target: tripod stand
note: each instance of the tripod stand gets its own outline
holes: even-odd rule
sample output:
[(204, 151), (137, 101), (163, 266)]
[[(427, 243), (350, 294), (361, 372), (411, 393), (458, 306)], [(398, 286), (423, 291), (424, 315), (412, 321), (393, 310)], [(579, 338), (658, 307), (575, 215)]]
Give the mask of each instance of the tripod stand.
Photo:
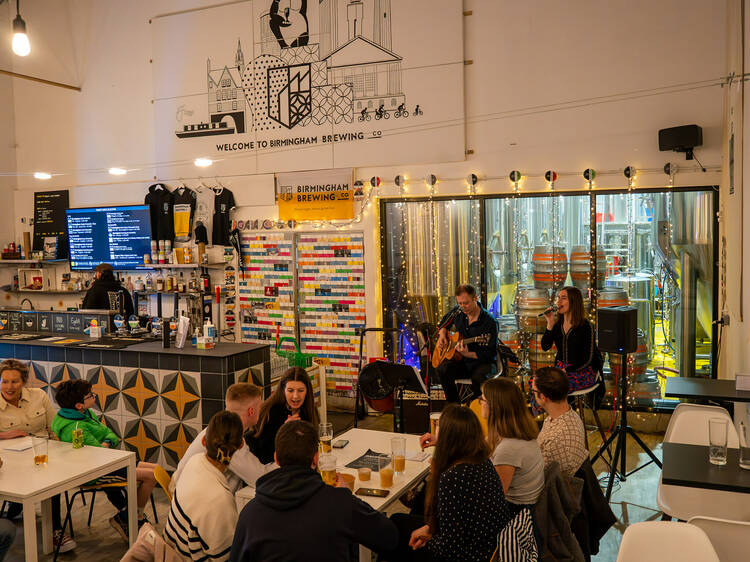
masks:
[[(611, 460), (609, 479), (605, 496), (607, 501), (609, 502), (615, 477), (619, 477), (623, 481), (636, 472), (654, 462), (661, 468), (662, 463), (628, 424), (627, 419), (627, 406), (626, 399), (628, 383), (627, 376), (627, 353), (621, 354), (620, 373), (621, 378), (620, 385), (620, 422), (618, 426), (602, 445), (592, 459), (592, 466), (602, 454), (604, 450), (609, 448), (616, 438), (617, 440), (614, 455)], [(629, 472), (626, 471), (626, 447), (629, 434), (641, 448), (651, 459), (651, 460)], [(618, 458), (620, 462), (620, 470), (617, 469)]]

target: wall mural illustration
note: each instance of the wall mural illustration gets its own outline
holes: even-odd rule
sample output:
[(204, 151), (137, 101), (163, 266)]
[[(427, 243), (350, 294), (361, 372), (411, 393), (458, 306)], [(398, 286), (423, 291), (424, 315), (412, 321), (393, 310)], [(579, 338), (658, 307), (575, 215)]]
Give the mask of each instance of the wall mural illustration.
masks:
[[(257, 172), (324, 167), (425, 160), (458, 160), (463, 158), (462, 32), (459, 6), (449, 0), (413, 0), (396, 3), (389, 0), (276, 0), (239, 3), (154, 19), (154, 70), (157, 146), (160, 161), (176, 161), (193, 153), (254, 152), (261, 154), (303, 146), (306, 154), (280, 166), (277, 158), (269, 170), (260, 159)], [(424, 12), (437, 21), (431, 31), (428, 25), (412, 26)], [(197, 79), (199, 67), (206, 69), (200, 84)], [(185, 41), (185, 30), (189, 28), (193, 41)], [(232, 50), (219, 48), (232, 40)], [(341, 149), (336, 144), (361, 146)]]

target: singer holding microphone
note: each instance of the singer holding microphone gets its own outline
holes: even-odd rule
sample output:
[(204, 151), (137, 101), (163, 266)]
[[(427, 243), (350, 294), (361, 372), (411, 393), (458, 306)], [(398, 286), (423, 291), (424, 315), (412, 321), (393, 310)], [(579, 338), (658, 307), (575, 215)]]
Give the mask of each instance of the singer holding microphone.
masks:
[[(567, 285), (558, 292), (556, 306), (548, 308), (543, 315), (546, 319), (547, 325), (541, 341), (542, 350), (549, 350), (553, 344), (556, 348), (556, 359), (555, 366), (565, 371), (569, 380), (569, 393), (591, 387), (597, 384), (597, 377), (603, 366), (603, 359), (597, 346), (593, 327), (585, 316), (582, 294), (578, 288)], [(542, 410), (537, 405), (532, 392), (531, 400), (534, 413), (538, 413)]]
[(481, 384), (497, 371), (496, 361), (498, 328), (495, 320), (478, 301), (476, 290), (472, 285), (462, 284), (457, 287), (455, 291), (457, 306), (445, 315), (439, 323), (439, 334), (437, 345), (442, 350), (449, 344), (449, 330), (451, 326), (463, 339), (486, 335), (486, 343), (473, 342), (465, 345), (460, 340), (456, 347), (459, 357), (443, 361), (437, 369), (437, 373), (445, 394), (447, 402), (460, 403), (456, 379), (469, 378), (472, 382), (473, 397), (481, 396)]

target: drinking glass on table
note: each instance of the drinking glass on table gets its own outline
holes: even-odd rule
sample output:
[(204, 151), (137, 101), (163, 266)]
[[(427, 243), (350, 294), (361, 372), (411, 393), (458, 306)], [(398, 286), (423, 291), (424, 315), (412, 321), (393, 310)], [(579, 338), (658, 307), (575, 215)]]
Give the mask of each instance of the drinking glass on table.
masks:
[(320, 423), (319, 426), (319, 431), (320, 451), (323, 453), (330, 453), (332, 450), (332, 446), (333, 428), (331, 423)]
[(727, 441), (728, 423), (726, 419), (718, 418), (712, 418), (708, 420), (709, 426), (709, 460), (712, 464), (719, 465), (725, 465), (727, 461)]
[(393, 474), (394, 476), (393, 459), (389, 454), (385, 456), (379, 457), (378, 462), (379, 467), (380, 485), (383, 488), (389, 488), (393, 486)]
[(739, 425), (739, 443), (740, 447), (739, 466), (744, 469), (750, 469), (750, 441), (748, 437), (747, 425), (742, 420)]
[(36, 436), (31, 436), (34, 455), (34, 464), (37, 466), (46, 466), (48, 461), (48, 437)]
[(406, 443), (405, 438), (399, 437), (391, 438), (391, 450), (393, 458), (393, 469), (396, 474), (402, 474), (405, 470), (405, 449)]
[(325, 483), (331, 486), (335, 486), (337, 481), (336, 464), (337, 460), (335, 456), (331, 454), (320, 454), (318, 458), (318, 467), (322, 478)]

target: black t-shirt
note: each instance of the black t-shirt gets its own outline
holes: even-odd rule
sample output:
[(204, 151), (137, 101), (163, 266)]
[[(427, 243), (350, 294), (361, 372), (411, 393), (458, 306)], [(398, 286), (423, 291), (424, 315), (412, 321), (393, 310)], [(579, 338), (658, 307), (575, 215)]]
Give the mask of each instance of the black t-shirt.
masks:
[(145, 198), (145, 203), (149, 205), (150, 209), (151, 236), (152, 240), (168, 240), (172, 242), (174, 238), (173, 207), (173, 196), (164, 184), (159, 183), (151, 185), (148, 189), (148, 193)]
[(188, 188), (183, 186), (172, 192), (173, 200), (173, 211), (175, 240), (180, 241), (187, 241), (191, 238), (192, 222), (196, 206), (196, 197), (194, 192)]
[(213, 221), (212, 243), (215, 245), (222, 245), (226, 246), (230, 244), (229, 236), (231, 223), (229, 212), (236, 207), (232, 192), (224, 187), (215, 193), (215, 201)]

